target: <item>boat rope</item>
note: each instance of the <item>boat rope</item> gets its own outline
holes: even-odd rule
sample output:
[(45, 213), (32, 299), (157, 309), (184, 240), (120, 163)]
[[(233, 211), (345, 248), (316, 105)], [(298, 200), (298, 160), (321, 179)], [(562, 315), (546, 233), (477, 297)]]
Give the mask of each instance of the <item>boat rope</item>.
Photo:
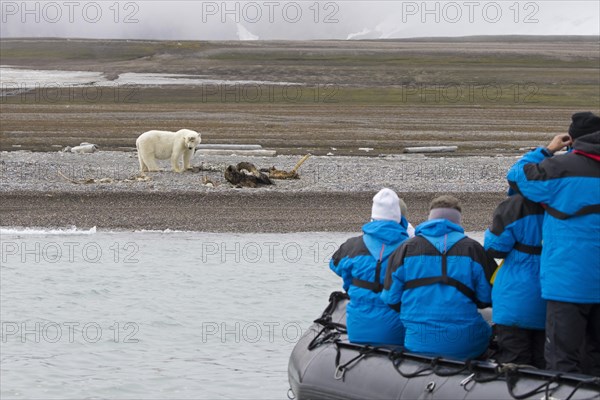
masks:
[(550, 386), (559, 380), (562, 374), (556, 374), (547, 381), (535, 388), (527, 392), (520, 394), (515, 394), (514, 391), (516, 385), (519, 379), (519, 365), (511, 364), (504, 364), (499, 367), (499, 371), (504, 373), (506, 380), (508, 392), (515, 400), (522, 400), (537, 394), (545, 393), (545, 398), (549, 399), (551, 395), (560, 385), (558, 384), (553, 387)]
[(432, 361), (432, 365), (434, 360), (435, 360), (435, 364), (433, 366), (432, 370), (435, 375), (442, 377), (448, 377), (455, 376), (461, 374), (466, 370), (471, 368), (471, 360), (467, 360), (464, 365), (460, 368), (454, 369), (441, 369), (439, 361), (442, 358), (438, 357)]
[[(544, 399), (550, 399), (553, 392), (557, 390), (560, 386), (559, 381), (564, 378), (562, 373), (558, 373), (552, 376), (551, 376), (549, 380), (528, 392), (521, 394), (514, 394), (514, 388), (519, 378), (519, 369), (524, 367), (531, 368), (531, 366), (510, 364), (504, 364), (499, 366), (499, 371), (504, 372), (509, 393), (515, 400), (521, 400), (540, 393), (544, 392)], [(570, 400), (581, 387), (588, 386), (595, 386), (600, 390), (600, 377), (593, 377), (595, 378), (581, 380), (577, 383), (569, 395), (564, 400)]]
[(579, 389), (584, 386), (589, 385), (597, 386), (600, 391), (600, 377), (595, 377), (587, 380), (583, 380), (577, 383), (577, 384), (573, 389), (571, 393), (564, 399), (567, 400), (571, 400), (572, 398)]
[(392, 362), (392, 364), (396, 370), (402, 377), (407, 378), (412, 378), (422, 376), (427, 376), (432, 374), (435, 364), (439, 358), (432, 359), (430, 364), (426, 364), (420, 367), (416, 370), (410, 373), (403, 372), (400, 368), (400, 366), (405, 359), (403, 352), (393, 352), (395, 351), (389, 353), (389, 358)]
[(336, 309), (339, 302), (343, 300), (348, 300), (350, 296), (346, 293), (337, 291), (331, 293), (329, 299), (329, 304), (322, 313), (321, 318), (328, 317), (330, 321), (332, 315)]
[[(485, 383), (493, 381), (498, 379), (502, 374), (497, 365), (494, 369), (492, 373), (486, 375), (482, 374), (480, 370), (476, 370), (473, 363), (469, 360), (467, 363), (467, 370), (471, 373), (469, 381), (462, 385), (465, 391), (469, 391), (468, 383), (472, 382), (477, 383)], [(463, 380), (466, 381), (467, 379)]]
[[(341, 334), (339, 331), (330, 330), (327, 326), (324, 326), (315, 337), (311, 341), (308, 346), (308, 350), (311, 351), (316, 348), (326, 343), (332, 342), (336, 342), (339, 338)], [(326, 333), (323, 335), (321, 334)]]
[[(401, 370), (400, 367), (405, 358), (403, 352), (395, 352), (393, 351), (388, 354), (388, 357), (392, 362), (397, 372), (402, 376), (406, 378), (410, 378), (434, 374), (441, 377), (449, 377), (463, 374), (467, 370), (473, 372), (472, 369), (471, 360), (465, 361), (464, 365), (458, 368), (448, 368), (447, 366), (443, 367), (444, 363), (442, 363), (442, 357), (436, 357), (430, 360), (429, 365), (424, 365), (413, 372), (407, 373)], [(482, 379), (476, 375), (478, 374), (472, 373), (469, 377), (461, 382), (461, 386), (465, 386), (473, 380)]]
[(359, 354), (345, 363), (340, 366), (340, 362), (341, 354), (340, 347), (336, 341), (336, 356), (335, 361), (336, 367), (334, 375), (334, 379), (339, 380), (345, 381), (345, 373), (352, 368), (361, 360), (365, 358), (369, 355), (377, 351), (379, 348), (367, 345), (359, 351)]
[(326, 343), (337, 341), (341, 335), (347, 333), (347, 329), (345, 325), (340, 323), (334, 322), (332, 319), (332, 315), (336, 309), (339, 302), (350, 297), (344, 292), (333, 292), (330, 296), (328, 305), (320, 317), (313, 322), (322, 326), (322, 328), (318, 333), (311, 341), (308, 346), (309, 351), (314, 349)]

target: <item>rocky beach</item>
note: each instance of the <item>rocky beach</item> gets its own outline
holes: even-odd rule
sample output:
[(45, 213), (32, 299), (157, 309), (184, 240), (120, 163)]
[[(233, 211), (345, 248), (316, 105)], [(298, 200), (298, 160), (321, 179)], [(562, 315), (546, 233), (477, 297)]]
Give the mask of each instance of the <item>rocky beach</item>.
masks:
[(1, 217), (3, 226), (92, 227), (108, 230), (181, 230), (219, 232), (296, 232), (319, 231), (356, 231), (369, 217), (372, 196), (382, 187), (391, 187), (408, 203), (410, 220), (417, 224), (426, 219), (428, 203), (438, 194), (452, 193), (463, 201), (465, 227), (470, 230), (483, 230), (489, 224), (492, 210), (506, 194), (505, 172), (517, 157), (427, 157), (423, 155), (393, 155), (382, 157), (312, 156), (299, 168), (300, 180), (275, 180), (273, 185), (256, 188), (236, 188), (222, 177), (227, 165), (243, 161), (253, 162), (259, 168), (275, 167), (290, 171), (299, 159), (294, 156), (260, 157), (235, 156), (197, 156), (192, 160), (193, 170), (179, 174), (169, 171), (168, 162), (161, 163), (164, 171), (139, 175), (136, 152), (99, 151), (91, 154), (16, 151), (1, 153), (0, 171)]

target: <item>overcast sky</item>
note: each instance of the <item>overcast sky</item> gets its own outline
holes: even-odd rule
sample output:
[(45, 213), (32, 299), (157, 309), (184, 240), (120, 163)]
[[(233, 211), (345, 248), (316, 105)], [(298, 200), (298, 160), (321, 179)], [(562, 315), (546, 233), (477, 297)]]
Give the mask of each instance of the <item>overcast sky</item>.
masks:
[(314, 1), (179, 1), (153, 0), (123, 1), (81, 1), (77, 0), (45, 1), (0, 0), (0, 37), (49, 37), (192, 40), (291, 40), (314, 39), (357, 39), (484, 35), (600, 35), (600, 2), (595, 0), (585, 1), (515, 1)]

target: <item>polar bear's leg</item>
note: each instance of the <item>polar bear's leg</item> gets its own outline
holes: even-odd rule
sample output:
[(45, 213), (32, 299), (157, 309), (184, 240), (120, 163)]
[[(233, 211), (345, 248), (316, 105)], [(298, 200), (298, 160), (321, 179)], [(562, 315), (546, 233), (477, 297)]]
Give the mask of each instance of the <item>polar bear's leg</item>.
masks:
[(160, 170), (159, 166), (157, 165), (156, 161), (153, 156), (149, 157), (148, 157), (145, 162), (147, 166), (149, 172), (159, 172)]
[(144, 155), (143, 160), (148, 172), (159, 172), (160, 170), (155, 158), (154, 153), (150, 152), (149, 152)]
[(184, 164), (183, 169), (184, 171), (190, 169), (191, 167), (191, 159), (194, 153), (194, 152), (193, 148), (192, 150), (186, 150), (184, 153), (183, 160)]
[(140, 172), (146, 172), (148, 171), (148, 167), (147, 166), (144, 162), (140, 151), (138, 149), (138, 158), (140, 166)]
[(179, 160), (181, 156), (181, 155), (179, 152), (175, 151), (173, 151), (171, 158), (171, 165), (174, 172), (183, 172), (183, 170), (180, 170), (179, 167)]

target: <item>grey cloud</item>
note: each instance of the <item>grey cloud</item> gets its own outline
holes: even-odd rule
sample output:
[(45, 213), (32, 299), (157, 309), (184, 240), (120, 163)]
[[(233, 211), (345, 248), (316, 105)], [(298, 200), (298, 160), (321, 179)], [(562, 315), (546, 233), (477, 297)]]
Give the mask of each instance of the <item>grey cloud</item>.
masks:
[(526, 34), (545, 35), (600, 35), (600, 4), (593, 1), (572, 1), (568, 2), (548, 1), (427, 1), (243, 1), (239, 2), (159, 1), (13, 1), (1, 0), (0, 5), (1, 18), (0, 37), (60, 37), (187, 40), (233, 40), (256, 37), (263, 40), (295, 40), (365, 38), (398, 38), (407, 37)]

